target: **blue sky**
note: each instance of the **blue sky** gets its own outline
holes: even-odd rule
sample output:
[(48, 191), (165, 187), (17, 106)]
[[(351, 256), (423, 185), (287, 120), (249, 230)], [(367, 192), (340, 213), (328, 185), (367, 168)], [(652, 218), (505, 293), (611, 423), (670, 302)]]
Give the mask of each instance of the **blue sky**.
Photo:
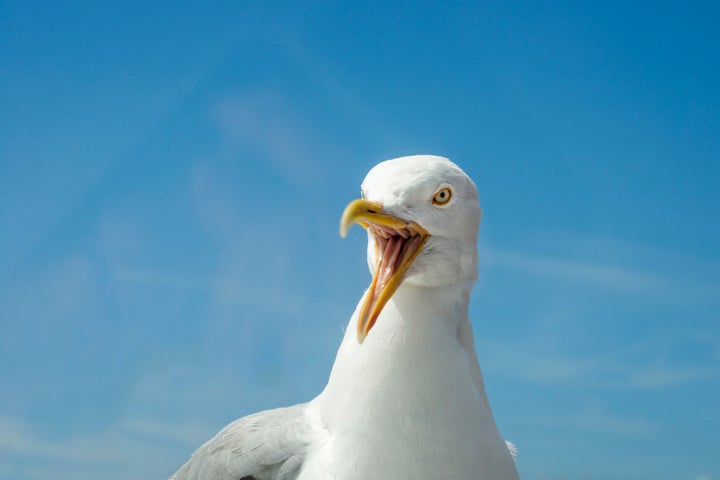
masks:
[(472, 298), (471, 315), (491, 401), (502, 433), (520, 447), (518, 466), (524, 479), (720, 479), (720, 277), (720, 38), (717, 5), (700, 2), (321, 2), (310, 5), (234, 2), (205, 5), (176, 2), (130, 3), (5, 1), (0, 7), (0, 339), (0, 477), (10, 480), (165, 478), (222, 425), (252, 411), (310, 400), (324, 386), (345, 324), (369, 279), (359, 230), (342, 241), (337, 234), (339, 215), (372, 164), (401, 155), (431, 153), (450, 157), (476, 179), (485, 213), (480, 238), (480, 278)]

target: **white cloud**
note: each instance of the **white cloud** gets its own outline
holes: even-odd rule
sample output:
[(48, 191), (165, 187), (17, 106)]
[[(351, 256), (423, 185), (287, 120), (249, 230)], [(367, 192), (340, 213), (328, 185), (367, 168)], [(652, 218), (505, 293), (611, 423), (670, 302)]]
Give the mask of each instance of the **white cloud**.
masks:
[(655, 389), (670, 388), (696, 382), (707, 381), (717, 379), (720, 375), (720, 371), (712, 366), (687, 366), (665, 365), (645, 365), (640, 367), (628, 366), (622, 369), (624, 377), (619, 384), (620, 387), (642, 389)]
[(635, 270), (626, 267), (597, 264), (589, 262), (539, 256), (504, 250), (492, 249), (480, 253), (491, 264), (498, 264), (505, 267), (527, 271), (539, 276), (559, 278), (570, 281), (579, 281), (614, 290), (634, 292), (648, 292), (662, 290), (669, 287), (667, 279), (657, 274)]
[(51, 478), (86, 479), (101, 477), (110, 480), (123, 480), (133, 478), (166, 478), (171, 472), (166, 469), (179, 467), (183, 460), (176, 457), (176, 442), (195, 440), (198, 434), (194, 432), (206, 429), (193, 425), (166, 425), (153, 420), (135, 419), (125, 419), (106, 430), (89, 434), (79, 434), (60, 439), (46, 438), (35, 432), (32, 426), (14, 418), (0, 417), (0, 459), (9, 466), (21, 459), (32, 459), (32, 462), (20, 462), (13, 472), (15, 477), (29, 480), (47, 478), (48, 471), (52, 470)]
[(127, 265), (119, 265), (113, 272), (115, 279), (121, 282), (138, 286), (181, 291), (208, 291), (212, 289), (212, 280), (209, 275), (203, 276), (195, 273), (191, 274), (180, 272), (163, 270), (155, 268), (150, 268)]
[[(716, 364), (684, 360), (666, 353), (680, 344), (697, 352), (711, 352), (717, 348), (716, 334), (701, 333), (709, 327), (688, 325), (683, 317), (676, 320), (677, 328), (654, 335), (649, 325), (646, 335), (625, 339), (622, 345), (608, 343), (607, 338), (599, 342), (592, 342), (596, 347), (583, 349), (580, 345), (588, 345), (595, 329), (605, 328), (596, 310), (607, 303), (567, 298), (566, 287), (584, 286), (592, 300), (612, 292), (630, 295), (635, 307), (673, 302), (679, 305), (696, 305), (702, 302), (712, 302), (718, 299), (716, 287), (697, 269), (697, 277), (675, 277), (662, 262), (670, 254), (637, 245), (628, 245), (603, 239), (585, 238), (581, 240), (554, 235), (551, 240), (564, 239), (568, 251), (574, 252), (573, 258), (536, 255), (487, 247), (481, 248), (481, 256), (489, 267), (519, 270), (541, 278), (559, 281), (558, 296), (549, 302), (555, 310), (543, 311), (547, 306), (539, 306), (532, 320), (525, 323), (526, 329), (516, 331), (514, 337), (502, 341), (480, 338), (480, 355), (486, 358), (485, 365), (494, 372), (534, 384), (555, 385), (582, 385), (588, 387), (638, 390), (665, 389), (719, 378), (720, 370)], [(612, 257), (625, 259), (614, 264), (585, 260), (578, 252), (587, 258)], [(628, 257), (642, 259), (642, 264), (657, 265), (655, 270), (637, 267)], [(692, 264), (691, 260), (675, 254), (673, 264)], [(594, 251), (584, 251), (587, 245), (594, 246)], [(589, 325), (585, 319), (594, 319), (595, 324)]]
[(480, 252), (481, 268), (500, 268), (518, 271), (540, 278), (584, 285), (608, 292), (642, 295), (657, 302), (689, 302), (720, 303), (720, 287), (715, 273), (720, 266), (692, 255), (658, 249), (652, 246), (625, 242), (621, 240), (599, 236), (583, 236), (556, 232), (552, 233), (534, 233), (538, 250), (546, 253), (532, 253), (501, 248), (481, 243)]
[(592, 403), (580, 407), (576, 410), (569, 409), (559, 412), (543, 412), (541, 416), (532, 413), (515, 417), (514, 421), (535, 429), (550, 431), (579, 432), (586, 434), (595, 435), (599, 434), (625, 438), (647, 440), (656, 437), (663, 432), (661, 425), (646, 418), (615, 413), (596, 403)]
[(496, 374), (539, 385), (578, 386), (602, 389), (652, 390), (672, 388), (692, 383), (717, 379), (720, 375), (720, 371), (716, 366), (703, 364), (679, 365), (666, 360), (659, 360), (654, 354), (646, 355), (639, 359), (625, 352), (599, 350), (594, 352), (576, 353), (560, 353), (556, 347), (560, 340), (551, 335), (538, 334), (537, 337), (512, 341), (503, 341), (480, 339), (478, 343), (484, 367)]
[(287, 96), (278, 91), (257, 91), (226, 98), (217, 104), (212, 112), (213, 119), (231, 143), (239, 143), (259, 154), (272, 165), (277, 173), (296, 183), (307, 184), (317, 181), (323, 176), (324, 169), (321, 161), (320, 148), (314, 145), (312, 130), (307, 127), (311, 122), (289, 103)]

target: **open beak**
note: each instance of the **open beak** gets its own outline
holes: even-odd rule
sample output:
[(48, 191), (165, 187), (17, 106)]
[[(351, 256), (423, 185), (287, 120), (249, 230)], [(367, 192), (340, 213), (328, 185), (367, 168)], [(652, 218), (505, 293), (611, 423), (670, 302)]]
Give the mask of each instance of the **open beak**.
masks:
[(401, 284), (408, 269), (420, 252), (428, 236), (428, 232), (416, 223), (402, 219), (384, 212), (382, 204), (362, 199), (357, 199), (348, 204), (343, 213), (340, 224), (340, 235), (344, 238), (354, 222), (371, 231), (375, 241), (376, 255), (377, 260), (371, 284), (359, 313), (358, 324), (358, 339), (361, 344), (376, 321), (384, 306)]

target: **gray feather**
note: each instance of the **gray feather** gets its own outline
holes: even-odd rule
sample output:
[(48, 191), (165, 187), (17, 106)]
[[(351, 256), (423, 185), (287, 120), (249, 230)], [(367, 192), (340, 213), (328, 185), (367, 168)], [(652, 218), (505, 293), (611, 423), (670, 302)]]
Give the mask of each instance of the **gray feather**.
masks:
[(296, 478), (314, 433), (306, 415), (306, 403), (294, 406), (265, 411), (250, 415), (235, 421), (224, 428), (213, 438), (195, 451), (189, 461), (185, 464), (172, 476), (170, 480), (240, 480), (244, 479), (265, 480), (292, 480)]

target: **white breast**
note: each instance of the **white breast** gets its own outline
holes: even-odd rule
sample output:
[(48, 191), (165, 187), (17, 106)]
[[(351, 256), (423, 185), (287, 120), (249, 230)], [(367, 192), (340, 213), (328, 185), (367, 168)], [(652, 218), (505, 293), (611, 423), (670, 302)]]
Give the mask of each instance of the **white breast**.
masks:
[(449, 291), (402, 286), (385, 308), (374, 329), (362, 345), (356, 342), (354, 316), (339, 352), (327, 388), (311, 403), (311, 410), (327, 431), (326, 440), (306, 461), (299, 479), (304, 480), (331, 478), (344, 480), (391, 479), (405, 480), (474, 479), (483, 471), (483, 478), (497, 480), (516, 480), (517, 476), (513, 462), (492, 418), (476, 365), (458, 339), (458, 326), (466, 319), (466, 298), (458, 292), (448, 295)]

